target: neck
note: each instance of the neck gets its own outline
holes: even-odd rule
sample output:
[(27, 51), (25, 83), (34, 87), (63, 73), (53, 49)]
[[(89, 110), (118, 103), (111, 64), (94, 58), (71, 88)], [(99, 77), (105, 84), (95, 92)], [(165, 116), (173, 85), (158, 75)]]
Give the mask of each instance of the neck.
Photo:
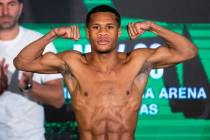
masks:
[(17, 24), (16, 26), (10, 29), (8, 29), (0, 30), (0, 40), (6, 40), (4, 41), (9, 40), (14, 40), (12, 39), (16, 38), (17, 34), (18, 36), (19, 31), (19, 27)]
[(114, 67), (118, 64), (119, 60), (118, 61), (117, 52), (115, 51), (113, 51), (109, 53), (103, 53), (105, 54), (94, 52), (91, 53), (91, 62), (93, 65), (94, 66), (100, 70), (98, 71), (104, 72), (108, 72), (112, 71)]

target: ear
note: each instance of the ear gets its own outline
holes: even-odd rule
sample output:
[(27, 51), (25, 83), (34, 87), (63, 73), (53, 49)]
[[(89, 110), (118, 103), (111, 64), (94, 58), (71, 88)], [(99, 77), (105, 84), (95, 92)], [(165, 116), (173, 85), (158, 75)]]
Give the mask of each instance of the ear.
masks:
[(121, 35), (121, 27), (119, 27), (118, 32), (118, 39)]
[(88, 27), (86, 27), (86, 35), (89, 40), (90, 35)]
[(19, 16), (21, 16), (23, 9), (23, 3), (20, 3), (19, 11), (18, 15), (19, 13)]

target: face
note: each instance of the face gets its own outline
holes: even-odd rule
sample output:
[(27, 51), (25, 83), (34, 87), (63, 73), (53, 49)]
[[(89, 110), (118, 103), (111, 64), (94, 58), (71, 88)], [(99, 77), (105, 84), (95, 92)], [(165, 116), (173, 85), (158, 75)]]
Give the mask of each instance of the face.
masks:
[(93, 51), (100, 53), (107, 53), (111, 52), (116, 49), (116, 47), (120, 33), (121, 30), (115, 18), (116, 18), (114, 14), (110, 12), (98, 12), (91, 15), (89, 24), (87, 28), (87, 36), (89, 40)]
[(22, 11), (22, 8), (23, 6), (21, 2), (20, 4), (18, 0), (0, 0), (0, 30), (6, 30), (14, 28), (17, 24)]

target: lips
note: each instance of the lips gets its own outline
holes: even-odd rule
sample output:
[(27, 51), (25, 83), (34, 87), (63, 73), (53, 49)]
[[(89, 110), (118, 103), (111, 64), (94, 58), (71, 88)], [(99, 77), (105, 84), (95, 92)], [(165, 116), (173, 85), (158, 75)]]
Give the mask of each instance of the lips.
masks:
[(7, 16), (3, 16), (5, 17), (0, 17), (0, 20), (4, 22), (7, 22), (12, 20), (12, 18)]
[(10, 16), (1, 16), (0, 19), (11, 20), (13, 18)]
[(97, 44), (102, 45), (106, 45), (110, 43), (110, 39), (106, 38), (99, 38), (96, 40)]

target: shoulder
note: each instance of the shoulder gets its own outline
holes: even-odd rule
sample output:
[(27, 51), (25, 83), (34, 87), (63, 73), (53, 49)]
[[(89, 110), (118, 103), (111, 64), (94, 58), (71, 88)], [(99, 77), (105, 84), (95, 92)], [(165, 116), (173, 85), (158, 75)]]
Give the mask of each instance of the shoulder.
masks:
[(136, 49), (127, 54), (127, 62), (131, 62), (138, 63), (141, 61), (144, 62), (148, 60), (150, 56), (154, 53), (154, 50), (153, 49), (143, 48), (138, 48), (140, 49)]
[(73, 60), (71, 59), (75, 60), (79, 60), (83, 59), (83, 57), (82, 53), (77, 51), (71, 50), (70, 51), (66, 51), (58, 53), (58, 56), (63, 59), (66, 60)]
[(140, 49), (136, 49), (131, 52), (130, 51), (129, 57), (133, 58), (140, 57), (146, 57), (147, 58), (152, 55), (155, 51), (155, 49), (143, 48), (138, 48)]

